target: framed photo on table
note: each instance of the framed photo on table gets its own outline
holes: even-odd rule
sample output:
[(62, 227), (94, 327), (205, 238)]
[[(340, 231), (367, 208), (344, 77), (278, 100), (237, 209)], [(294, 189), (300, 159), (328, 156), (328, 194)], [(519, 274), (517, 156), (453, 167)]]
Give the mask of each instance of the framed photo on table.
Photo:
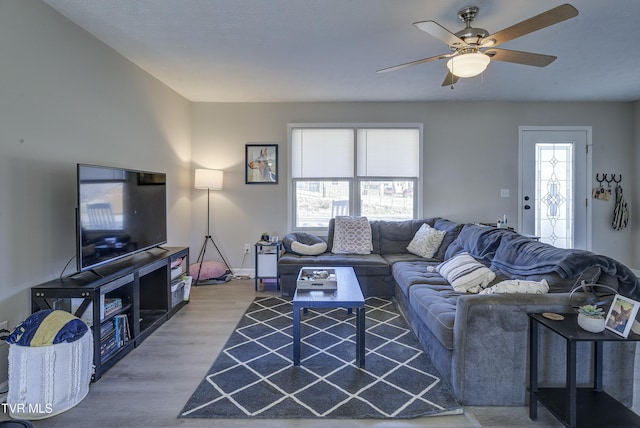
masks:
[(246, 144), (245, 149), (246, 164), (245, 179), (246, 184), (278, 184), (278, 144)]
[(606, 329), (624, 337), (627, 338), (640, 307), (640, 302), (628, 298), (620, 295), (616, 295), (613, 301), (606, 318), (605, 325)]

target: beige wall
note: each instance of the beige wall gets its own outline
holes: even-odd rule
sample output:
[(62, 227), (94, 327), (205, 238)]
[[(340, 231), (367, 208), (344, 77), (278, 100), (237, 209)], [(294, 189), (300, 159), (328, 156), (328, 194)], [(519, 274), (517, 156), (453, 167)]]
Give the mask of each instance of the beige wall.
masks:
[[(626, 195), (633, 208), (640, 197), (640, 181), (633, 168), (640, 160), (640, 104), (620, 103), (248, 103), (244, 104), (190, 103), (38, 0), (5, 0), (0, 3), (0, 50), (3, 64), (0, 79), (0, 273), (0, 321), (8, 320), (11, 327), (30, 313), (29, 288), (58, 276), (74, 252), (75, 164), (81, 162), (162, 171), (168, 174), (169, 245), (190, 245), (194, 261), (206, 230), (206, 191), (192, 189), (194, 167), (219, 168), (225, 170), (224, 190), (212, 193), (212, 233), (232, 267), (253, 269), (253, 255), (243, 260), (243, 243), (253, 243), (263, 231), (287, 234), (287, 124), (293, 122), (423, 122), (425, 145), (425, 178), (423, 212), (425, 216), (443, 216), (459, 221), (492, 221), (503, 214), (514, 220), (517, 215), (518, 126), (584, 125), (593, 127), (593, 172), (623, 173)], [(593, 248), (633, 266), (640, 266), (640, 245), (630, 232), (640, 233), (632, 225), (626, 232), (614, 232), (608, 224), (613, 205), (593, 205)], [(280, 183), (275, 186), (244, 185), (244, 145), (248, 143), (276, 143), (280, 145)], [(0, 348), (0, 383), (6, 376), (6, 358)], [(500, 188), (510, 188), (511, 198), (500, 198)]]
[[(633, 197), (633, 153), (634, 111), (632, 103), (485, 103), (195, 103), (193, 107), (192, 150), (194, 167), (220, 168), (226, 171), (224, 190), (212, 195), (212, 232), (231, 266), (238, 269), (242, 264), (242, 243), (253, 243), (263, 231), (276, 232), (283, 236), (287, 231), (287, 124), (291, 122), (419, 122), (424, 124), (424, 177), (423, 216), (442, 216), (458, 221), (493, 221), (505, 214), (515, 222), (518, 214), (518, 126), (593, 126), (593, 175), (599, 172), (623, 174), (623, 183), (629, 189), (625, 194), (631, 204)], [(593, 201), (593, 250), (613, 257), (632, 266), (638, 263), (630, 228), (623, 232), (614, 232), (610, 225), (613, 202)], [(244, 185), (244, 147), (246, 143), (279, 143), (280, 183), (276, 186)], [(193, 208), (192, 251), (196, 250), (206, 227), (206, 192), (193, 190)], [(511, 198), (500, 198), (502, 188), (510, 189)], [(244, 268), (253, 268), (253, 257), (244, 261)]]
[[(30, 314), (29, 288), (60, 275), (66, 263), (75, 254), (76, 163), (91, 163), (167, 172), (168, 178), (169, 243), (177, 245), (188, 245), (190, 230), (190, 103), (38, 0), (3, 0), (0, 4), (0, 51), (2, 55), (2, 71), (0, 75), (0, 273), (0, 321), (9, 321), (10, 328)], [(0, 350), (0, 383), (6, 378), (6, 348)], [(75, 266), (74, 260), (66, 273), (73, 273)]]

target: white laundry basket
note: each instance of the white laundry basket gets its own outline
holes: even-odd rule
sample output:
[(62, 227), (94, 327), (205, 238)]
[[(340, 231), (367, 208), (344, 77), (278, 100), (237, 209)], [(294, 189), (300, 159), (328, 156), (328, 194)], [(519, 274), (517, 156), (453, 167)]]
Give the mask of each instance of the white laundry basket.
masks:
[[(80, 336), (81, 329), (77, 329), (79, 319), (66, 312), (62, 317), (72, 319), (75, 326), (74, 332), (66, 337), (65, 341), (48, 345), (30, 346), (21, 345), (14, 337), (27, 336), (22, 328), (22, 334), (15, 334), (29, 319), (16, 328), (12, 334), (15, 340), (9, 340), (9, 386), (6, 408), (12, 418), (37, 420), (50, 417), (65, 411), (82, 401), (88, 393), (93, 367), (93, 342), (92, 331), (88, 327), (82, 336)], [(56, 317), (44, 317), (39, 324), (46, 327), (47, 320)], [(58, 317), (58, 325), (61, 317)]]

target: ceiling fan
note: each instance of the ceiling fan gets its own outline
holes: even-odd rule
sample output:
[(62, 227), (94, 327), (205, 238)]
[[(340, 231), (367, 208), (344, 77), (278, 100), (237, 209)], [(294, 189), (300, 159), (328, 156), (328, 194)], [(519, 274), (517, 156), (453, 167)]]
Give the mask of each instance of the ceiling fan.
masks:
[(556, 56), (495, 48), (497, 46), (514, 39), (579, 15), (577, 9), (569, 4), (564, 4), (516, 24), (490, 35), (485, 29), (471, 27), (471, 24), (479, 12), (479, 8), (475, 6), (468, 6), (459, 11), (458, 16), (465, 24), (465, 28), (459, 32), (453, 33), (434, 21), (429, 20), (413, 23), (417, 28), (444, 42), (449, 46), (451, 53), (439, 55), (382, 69), (376, 72), (380, 73), (392, 71), (415, 65), (442, 59), (447, 59), (448, 74), (443, 82), (442, 86), (454, 85), (460, 78), (472, 77), (481, 74), (492, 60), (509, 62), (540, 67), (545, 67), (555, 60)]

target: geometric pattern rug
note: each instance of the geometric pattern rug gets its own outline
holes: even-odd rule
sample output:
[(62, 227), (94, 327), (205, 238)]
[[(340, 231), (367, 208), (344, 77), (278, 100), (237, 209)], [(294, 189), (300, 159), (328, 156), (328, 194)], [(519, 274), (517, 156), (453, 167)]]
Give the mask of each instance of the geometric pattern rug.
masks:
[(463, 410), (428, 358), (392, 301), (375, 297), (366, 299), (365, 368), (359, 368), (356, 363), (356, 344), (355, 311), (351, 313), (344, 309), (311, 309), (301, 315), (301, 366), (293, 366), (292, 301), (272, 296), (255, 298), (207, 374), (178, 415), (182, 418), (268, 418), (275, 419), (298, 418), (356, 419), (363, 418), (410, 418), (428, 415), (460, 414)]

